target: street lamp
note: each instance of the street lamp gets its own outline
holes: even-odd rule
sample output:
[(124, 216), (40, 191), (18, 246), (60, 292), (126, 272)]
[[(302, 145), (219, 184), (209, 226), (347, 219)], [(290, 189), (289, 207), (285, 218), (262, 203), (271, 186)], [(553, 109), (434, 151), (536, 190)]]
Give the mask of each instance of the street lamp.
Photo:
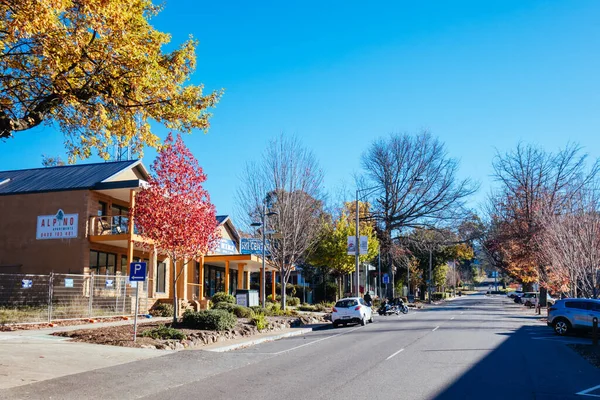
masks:
[[(266, 268), (265, 264), (266, 252), (265, 250), (266, 246), (266, 217), (269, 216), (277, 215), (277, 212), (266, 212), (266, 199), (263, 203), (262, 218), (262, 222), (255, 222), (250, 225), (255, 227), (262, 226), (262, 257), (261, 280), (260, 284), (261, 296), (261, 303), (264, 308), (266, 304)], [(271, 283), (275, 286), (275, 281)]]
[(355, 212), (356, 216), (355, 245), (355, 265), (356, 285), (355, 294), (358, 298), (360, 295), (359, 281), (360, 277), (359, 264), (360, 247), (359, 216), (359, 193), (365, 191), (369, 191), (369, 194), (375, 190), (381, 188), (381, 186), (376, 186), (368, 188), (360, 189), (356, 189), (356, 199)]

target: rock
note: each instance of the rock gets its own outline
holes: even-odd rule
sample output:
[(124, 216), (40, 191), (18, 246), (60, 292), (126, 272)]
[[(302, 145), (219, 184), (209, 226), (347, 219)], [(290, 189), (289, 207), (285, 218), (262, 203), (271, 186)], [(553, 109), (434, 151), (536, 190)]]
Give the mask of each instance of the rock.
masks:
[(183, 344), (179, 342), (175, 342), (174, 344), (173, 342), (173, 349), (176, 350), (183, 350), (185, 348)]
[(142, 345), (141, 348), (148, 349), (157, 349), (157, 346), (151, 345)]

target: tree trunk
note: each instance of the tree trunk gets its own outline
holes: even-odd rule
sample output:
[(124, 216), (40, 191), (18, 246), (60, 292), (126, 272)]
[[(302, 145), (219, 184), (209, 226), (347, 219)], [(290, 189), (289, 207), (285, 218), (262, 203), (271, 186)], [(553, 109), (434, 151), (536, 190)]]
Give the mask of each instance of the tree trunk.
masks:
[(286, 289), (287, 283), (282, 273), (281, 286), (281, 309), (284, 310), (286, 309)]
[(172, 260), (173, 270), (172, 288), (173, 298), (173, 306), (174, 310), (173, 319), (174, 326), (177, 322), (178, 313), (177, 292), (176, 284), (177, 280), (177, 273), (176, 268), (177, 263), (175, 258)]

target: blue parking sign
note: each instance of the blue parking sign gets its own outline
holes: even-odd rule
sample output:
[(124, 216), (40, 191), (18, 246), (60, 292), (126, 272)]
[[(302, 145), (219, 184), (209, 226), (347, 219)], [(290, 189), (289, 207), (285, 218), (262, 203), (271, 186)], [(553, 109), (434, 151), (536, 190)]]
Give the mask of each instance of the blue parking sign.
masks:
[(132, 262), (134, 263), (130, 263), (130, 271), (129, 280), (132, 282), (145, 281), (146, 277), (146, 270), (147, 266), (146, 262)]
[(386, 272), (383, 276), (382, 281), (383, 284), (389, 284), (390, 278), (389, 280), (389, 276)]

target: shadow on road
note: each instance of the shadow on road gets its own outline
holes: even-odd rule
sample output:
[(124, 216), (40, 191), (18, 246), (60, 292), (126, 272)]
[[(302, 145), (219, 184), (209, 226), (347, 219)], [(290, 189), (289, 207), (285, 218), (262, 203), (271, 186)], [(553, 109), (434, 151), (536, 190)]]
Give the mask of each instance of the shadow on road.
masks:
[(600, 384), (600, 372), (563, 343), (544, 340), (535, 340), (536, 337), (552, 336), (552, 332), (547, 327), (539, 325), (523, 327), (513, 332), (499, 334), (508, 336), (505, 341), (437, 395), (434, 399), (512, 399), (581, 399), (576, 393), (593, 386)]

